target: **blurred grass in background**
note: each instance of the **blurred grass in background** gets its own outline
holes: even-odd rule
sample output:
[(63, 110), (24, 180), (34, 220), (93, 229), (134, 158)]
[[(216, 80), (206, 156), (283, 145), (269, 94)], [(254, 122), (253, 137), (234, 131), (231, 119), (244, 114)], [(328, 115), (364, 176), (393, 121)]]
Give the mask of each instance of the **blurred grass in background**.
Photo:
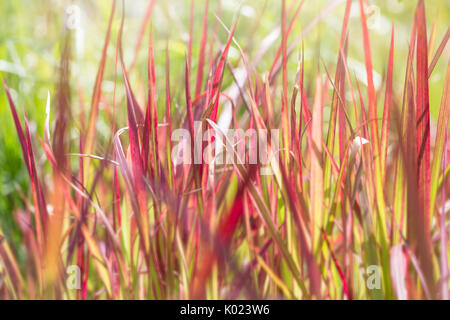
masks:
[[(43, 136), (47, 91), (52, 98), (61, 51), (64, 23), (74, 15), (73, 7), (79, 10), (75, 32), (71, 71), (73, 111), (89, 106), (106, 30), (111, 1), (99, 1), (19, 0), (15, 1), (0, 1), (0, 72), (7, 81), (20, 112), (25, 108), (28, 114), (33, 136)], [(20, 197), (28, 192), (29, 182), (5, 93), (0, 89), (0, 219), (0, 223), (10, 241), (17, 242), (20, 238), (12, 212), (21, 208), (26, 197)], [(385, 74), (388, 57), (391, 23), (395, 26), (396, 40), (394, 64), (397, 71), (394, 75), (394, 90), (402, 90), (408, 46), (416, 1), (398, 0), (368, 1), (373, 4), (372, 11), (368, 13), (374, 66), (374, 70), (381, 75)], [(190, 1), (167, 0), (156, 2), (152, 16), (154, 32), (156, 77), (164, 75), (164, 52), (168, 37), (172, 74), (180, 75), (180, 79), (170, 79), (174, 83), (173, 94), (175, 108), (184, 106), (184, 91), (182, 78), (189, 31)], [(240, 8), (240, 17), (235, 37), (245, 51), (250, 60), (257, 54), (260, 44), (279, 25), (281, 1), (246, 1), (210, 1), (210, 12), (221, 10), (222, 20), (229, 26), (236, 11)], [(337, 7), (325, 15), (323, 19), (309, 31), (304, 39), (305, 68), (306, 84), (313, 83), (313, 74), (322, 63), (334, 66), (339, 46), (339, 34), (345, 4), (343, 0)], [(126, 0), (125, 26), (123, 44), (125, 60), (128, 65), (134, 60), (136, 42), (147, 5), (145, 0)], [(363, 72), (360, 81), (364, 82), (365, 74), (358, 4), (357, 0), (352, 8), (349, 29), (349, 64), (359, 79), (358, 72)], [(437, 44), (442, 38), (450, 20), (450, 0), (426, 0), (428, 30), (432, 30), (432, 23), (437, 19), (435, 35)], [(445, 66), (450, 55), (447, 47), (430, 80), (430, 103), (432, 122), (437, 118), (445, 74)], [(306, 0), (290, 38), (295, 39), (322, 10), (336, 1), (325, 0)], [(129, 77), (137, 84), (135, 90), (139, 101), (144, 101), (147, 66), (147, 40), (144, 39), (136, 58), (136, 64)], [(116, 17), (113, 26), (113, 40), (110, 44), (102, 89), (104, 93), (114, 92), (114, 78), (115, 41), (121, 20)], [(197, 57), (201, 35), (203, 8), (196, 3), (194, 15), (192, 56)], [(259, 73), (269, 69), (276, 53), (277, 46), (272, 46), (256, 67)], [(119, 75), (117, 88), (118, 116), (126, 124), (123, 86)], [(297, 66), (296, 60), (301, 48), (301, 42), (288, 63), (292, 82)], [(228, 60), (233, 64), (238, 62), (239, 54), (237, 47), (231, 47)], [(98, 132), (108, 134), (107, 122), (99, 118)], [(219, 39), (226, 39), (226, 31), (219, 25), (218, 29)], [(39, 148), (35, 148), (38, 163), (45, 163)], [(216, 19), (210, 14), (209, 26), (216, 25)], [(192, 68), (196, 70), (197, 62), (195, 57), (192, 61)], [(165, 81), (156, 81), (156, 86), (163, 86)], [(162, 104), (159, 113), (164, 117)], [(325, 121), (330, 110), (325, 110)], [(80, 134), (74, 131), (74, 138)], [(282, 40), (279, 36), (276, 43)]]

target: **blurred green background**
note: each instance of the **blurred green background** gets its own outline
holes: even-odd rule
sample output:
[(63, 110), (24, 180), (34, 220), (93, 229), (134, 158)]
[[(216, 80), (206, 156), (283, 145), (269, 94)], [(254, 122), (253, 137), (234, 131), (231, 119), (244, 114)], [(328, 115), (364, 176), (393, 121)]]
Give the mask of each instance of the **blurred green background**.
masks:
[[(21, 117), (25, 107), (29, 117), (41, 179), (46, 179), (42, 172), (47, 166), (38, 141), (38, 136), (43, 136), (47, 91), (53, 97), (62, 45), (64, 27), (73, 20), (73, 45), (71, 75), (72, 97), (72, 107), (75, 123), (82, 104), (89, 105), (107, 26), (112, 1), (108, 0), (1, 0), (0, 5), (0, 73), (7, 80)], [(169, 39), (172, 90), (175, 108), (184, 115), (184, 62), (189, 34), (190, 0), (156, 0), (152, 15), (154, 32), (157, 88), (161, 90), (165, 88), (165, 41)], [(376, 86), (386, 72), (386, 63), (388, 58), (391, 24), (395, 25), (395, 41), (394, 80), (396, 93), (399, 97), (402, 91), (408, 46), (416, 1), (407, 0), (370, 1), (369, 24)], [(19, 235), (14, 219), (14, 212), (24, 206), (23, 195), (28, 195), (28, 177), (4, 90), (0, 88), (0, 224), (7, 237), (17, 242)], [(246, 1), (229, 0), (223, 1), (211, 0), (209, 6), (209, 37), (216, 23), (215, 13), (220, 9), (220, 17), (229, 27), (237, 10), (241, 10), (235, 38), (246, 51), (246, 55), (251, 63), (264, 39), (279, 26), (281, 15), (281, 1), (270, 0)], [(334, 73), (337, 56), (345, 2), (341, 0), (340, 4), (309, 30), (304, 39), (306, 76), (307, 87), (313, 84), (313, 74), (324, 61), (330, 73)], [(124, 38), (123, 45), (126, 63), (130, 64), (133, 59), (135, 45), (148, 3), (143, 0), (126, 0)], [(349, 27), (349, 65), (362, 82), (365, 75), (358, 1), (354, 0)], [(434, 53), (449, 26), (450, 16), (450, 0), (426, 0), (426, 10), (429, 33), (433, 22), (437, 18)], [(107, 102), (111, 103), (114, 84), (115, 45), (122, 7), (119, 0), (113, 27), (102, 91)], [(450, 55), (447, 47), (430, 79), (430, 106), (434, 122), (438, 114), (446, 67)], [(148, 37), (148, 31), (144, 36), (135, 67), (130, 74), (133, 86), (139, 101), (145, 102)], [(319, 13), (335, 1), (329, 0), (306, 0), (289, 39), (289, 45)], [(195, 79), (202, 28), (202, 23), (205, 0), (195, 0), (193, 28), (192, 71), (191, 79)], [(259, 63), (253, 67), (260, 76), (269, 71), (281, 38), (278, 36)], [(125, 124), (123, 92), (119, 70), (117, 97), (119, 123)], [(302, 46), (298, 46), (289, 61), (289, 79), (292, 84), (297, 66), (297, 58)], [(237, 48), (233, 47), (228, 56), (234, 66), (241, 65)], [(100, 116), (98, 127), (100, 133), (108, 134), (109, 128)], [(218, 39), (223, 42), (226, 38), (226, 32), (219, 24)], [(72, 135), (75, 140), (79, 134), (76, 122)], [(299, 1), (287, 1), (287, 6), (294, 8)], [(164, 98), (158, 100), (162, 118)], [(230, 85), (229, 75), (223, 86)], [(288, 11), (291, 18), (294, 9)]]

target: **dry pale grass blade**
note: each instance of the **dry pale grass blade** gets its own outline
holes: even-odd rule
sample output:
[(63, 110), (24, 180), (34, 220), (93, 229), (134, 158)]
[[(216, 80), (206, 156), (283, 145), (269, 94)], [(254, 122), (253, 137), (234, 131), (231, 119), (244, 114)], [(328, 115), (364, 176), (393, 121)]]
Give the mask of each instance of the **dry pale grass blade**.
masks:
[(408, 296), (407, 288), (406, 284), (407, 270), (407, 255), (403, 252), (403, 248), (402, 244), (396, 244), (391, 249), (390, 255), (391, 275), (393, 287), (397, 300), (407, 300)]

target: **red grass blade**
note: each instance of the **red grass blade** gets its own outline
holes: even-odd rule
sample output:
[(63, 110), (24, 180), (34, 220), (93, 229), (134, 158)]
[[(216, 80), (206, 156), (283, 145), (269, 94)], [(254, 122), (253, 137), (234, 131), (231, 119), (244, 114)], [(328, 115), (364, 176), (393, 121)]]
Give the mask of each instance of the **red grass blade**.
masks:
[(131, 71), (135, 65), (137, 59), (137, 55), (139, 51), (147, 25), (150, 20), (151, 14), (153, 10), (154, 5), (156, 2), (156, 0), (149, 0), (144, 17), (139, 30), (138, 35), (134, 49), (134, 56), (130, 65), (127, 71)]
[(6, 83), (5, 79), (2, 79), (9, 103), (11, 111), (21, 147), (25, 163), (30, 177), (32, 189), (33, 199), (35, 210), (35, 221), (37, 233), (38, 244), (40, 248), (43, 248), (44, 234), (48, 217), (48, 215), (45, 200), (40, 182), (37, 175), (32, 147), (30, 131), (29, 130), (28, 121), (25, 113), (25, 124), (26, 134), (24, 134), (16, 109), (14, 102), (13, 102), (9, 88)]
[(191, 140), (194, 139), (194, 118), (193, 114), (191, 97), (189, 79), (190, 72), (188, 60), (186, 58), (185, 65), (185, 92), (186, 104), (188, 120), (189, 128), (191, 135)]
[[(417, 119), (416, 136), (416, 146), (418, 169), (418, 191), (420, 211), (422, 215), (422, 227), (429, 233), (430, 222), (428, 217), (430, 196), (430, 124), (429, 101), (428, 83), (427, 38), (424, 1), (420, 0), (416, 11), (417, 35), (416, 70), (417, 71), (416, 90), (416, 115)], [(431, 260), (429, 260), (431, 252), (422, 252), (418, 256), (422, 263), (426, 258), (428, 267), (424, 266), (424, 270), (426, 274), (432, 274)]]
[(84, 152), (91, 155), (94, 142), (95, 132), (95, 128), (99, 109), (99, 105), (101, 94), (101, 87), (103, 79), (108, 47), (111, 31), (112, 23), (115, 11), (116, 1), (114, 0), (112, 6), (108, 24), (107, 32), (105, 38), (102, 54), (96, 78), (92, 98), (87, 130), (84, 143), (85, 145)]
[(345, 152), (345, 147), (347, 139), (346, 121), (345, 108), (345, 77), (346, 79), (344, 63), (347, 58), (348, 41), (346, 41), (347, 33), (347, 29), (350, 15), (351, 5), (352, 0), (348, 0), (346, 6), (341, 34), (340, 45), (340, 54), (343, 50), (344, 54), (345, 55), (339, 54), (338, 62), (335, 81), (338, 83), (339, 94), (342, 98), (342, 103), (337, 103), (340, 107), (338, 116), (339, 130), (339, 151), (340, 159), (342, 162)]
[[(387, 245), (388, 237), (387, 239), (386, 209), (386, 205), (384, 197), (384, 193), (381, 162), (380, 155), (380, 144), (378, 128), (377, 105), (376, 96), (373, 78), (373, 69), (368, 29), (362, 0), (360, 0), (360, 11), (362, 28), (365, 63), (367, 76), (368, 92), (368, 117), (370, 132), (370, 140), (373, 152), (370, 166), (374, 169), (373, 181), (374, 181), (376, 193), (374, 199), (376, 201), (377, 209), (377, 217), (374, 221), (374, 227), (377, 233), (380, 233), (380, 238), (382, 245), (382, 252), (384, 264), (383, 266), (386, 274), (389, 271), (387, 267), (388, 261), (387, 257), (389, 253)], [(385, 276), (384, 280), (387, 281), (385, 290), (390, 291), (389, 286), (389, 278)]]
[(393, 91), (392, 87), (393, 69), (393, 64), (394, 42), (394, 26), (392, 25), (391, 39), (391, 43), (389, 57), (387, 76), (385, 97), (383, 117), (381, 137), (381, 158), (383, 177), (386, 169), (386, 162), (388, 142), (390, 119), (392, 100), (392, 95)]
[(191, 0), (190, 7), (190, 12), (189, 31), (188, 50), (188, 59), (187, 57), (189, 68), (193, 67), (192, 66), (192, 50), (193, 34), (194, 14), (194, 0)]
[[(302, 0), (297, 7), (289, 25), (289, 26), (286, 32), (285, 30), (286, 35), (286, 39), (288, 38), (293, 28), (295, 21), (296, 21), (304, 2), (304, 0)], [(273, 74), (275, 70), (276, 65), (282, 53), (282, 46), (281, 44), (277, 51), (276, 56), (271, 67), (269, 74), (269, 79), (271, 79)]]
[(448, 41), (450, 37), (450, 26), (447, 30), (447, 31), (436, 52), (436, 53), (431, 62), (428, 69), (428, 77), (430, 77), (433, 71), (438, 60), (445, 48)]
[(289, 110), (287, 94), (287, 57), (286, 50), (287, 44), (286, 21), (286, 1), (282, 0), (281, 26), (282, 31), (281, 34), (282, 63), (282, 82), (281, 117), (282, 132), (283, 138), (283, 143), (285, 150), (285, 161), (288, 161), (289, 157), (289, 150), (291, 150), (290, 144), (288, 139), (290, 130), (289, 119)]
[(379, 143), (378, 126), (377, 121), (374, 120), (377, 118), (377, 106), (375, 90), (373, 79), (373, 70), (371, 54), (372, 50), (371, 49), (369, 40), (369, 36), (364, 9), (363, 0), (359, 0), (362, 27), (365, 62), (367, 76), (368, 92), (368, 109), (370, 125), (372, 141), (372, 144), (375, 151), (374, 156), (375, 160), (379, 155), (378, 153)]
[(153, 41), (152, 28), (150, 27), (149, 45), (148, 54), (148, 99), (146, 111), (142, 146), (143, 166), (144, 173), (146, 173), (149, 165), (150, 160), (154, 160), (150, 168), (152, 178), (158, 175), (159, 170), (158, 165), (158, 142), (157, 138), (158, 134), (157, 127), (158, 127), (156, 90), (155, 68), (154, 64)]
[(210, 96), (211, 98), (211, 105), (205, 112), (202, 118), (209, 118), (215, 122), (217, 117), (219, 101), (220, 92), (220, 88), (222, 81), (225, 69), (225, 65), (230, 45), (233, 38), (234, 32), (237, 24), (237, 20), (233, 25), (231, 30), (229, 36), (228, 40), (224, 48), (222, 53), (214, 75), (212, 86), (212, 91)]
[(203, 73), (205, 61), (205, 53), (207, 37), (208, 23), (208, 14), (209, 0), (206, 0), (203, 21), (203, 28), (201, 42), (200, 46), (200, 50), (198, 62), (197, 77), (196, 83), (195, 96), (196, 97), (200, 94), (202, 86), (203, 77)]
[[(170, 83), (170, 66), (169, 55), (168, 42), (167, 40), (166, 47), (166, 101), (167, 133), (167, 137), (172, 137), (171, 136), (172, 131), (171, 116), (171, 106)], [(167, 153), (169, 173), (169, 178), (170, 180), (169, 185), (174, 187), (175, 181), (174, 174), (172, 170), (172, 160), (170, 154), (172, 150), (172, 140), (169, 138), (168, 141), (168, 149)]]
[[(350, 14), (351, 5), (351, 1), (347, 1), (341, 34), (340, 47), (335, 76), (335, 80), (336, 86), (333, 93), (329, 127), (327, 137), (327, 147), (332, 155), (334, 151), (336, 130), (338, 115), (339, 117), (338, 121), (339, 139), (339, 154), (341, 162), (342, 162), (345, 151), (346, 135), (345, 112), (345, 99), (341, 102), (339, 98), (345, 95), (345, 72), (344, 65), (346, 58), (347, 43), (344, 41), (347, 33), (347, 27)], [(324, 165), (324, 174), (325, 188), (328, 188), (328, 184), (330, 183), (331, 173), (331, 168), (330, 157), (326, 157)], [(341, 49), (345, 46), (345, 50)]]
[(344, 272), (343, 272), (339, 262), (337, 259), (333, 249), (330, 244), (327, 235), (327, 234), (324, 229), (322, 233), (325, 241), (325, 242), (330, 250), (331, 256), (342, 282), (343, 288), (344, 293), (347, 299), (351, 300), (352, 299), (350, 295), (346, 278)]
[(322, 157), (323, 153), (322, 139), (323, 133), (323, 121), (322, 84), (320, 75), (317, 75), (316, 80), (316, 85), (312, 121), (312, 144), (309, 146), (310, 150), (311, 165), (310, 176), (310, 201), (311, 205), (310, 210), (310, 217), (311, 221), (310, 230), (313, 240), (313, 252), (315, 253), (318, 247), (320, 236), (320, 231), (322, 227), (322, 222), (324, 209), (323, 204), (324, 193), (323, 180), (323, 161)]
[(136, 100), (130, 86), (126, 70), (124, 65), (123, 54), (121, 44), (124, 21), (124, 14), (122, 14), (122, 19), (118, 37), (120, 63), (122, 68), (126, 93), (127, 105), (127, 111), (129, 146), (131, 162), (131, 177), (128, 167), (120, 142), (119, 133), (116, 133), (114, 144), (116, 156), (118, 157), (122, 175), (127, 183), (127, 186), (132, 202), (140, 235), (141, 249), (146, 257), (145, 261), (149, 268), (148, 250), (149, 246), (148, 241), (150, 236), (147, 231), (149, 227), (147, 204), (147, 194), (145, 189), (142, 157), (139, 139), (138, 124), (136, 118), (136, 110), (140, 108), (136, 104)]

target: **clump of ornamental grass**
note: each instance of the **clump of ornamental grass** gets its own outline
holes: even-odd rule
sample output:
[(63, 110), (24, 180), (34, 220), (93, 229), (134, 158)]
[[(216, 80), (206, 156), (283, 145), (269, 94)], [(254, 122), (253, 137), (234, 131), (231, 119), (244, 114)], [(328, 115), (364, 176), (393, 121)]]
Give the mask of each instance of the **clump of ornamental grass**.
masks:
[[(427, 38), (424, 1), (419, 1), (412, 22), (403, 91), (393, 85), (393, 74), (399, 71), (394, 60), (395, 41), (393, 25), (389, 52), (375, 53), (371, 49), (363, 0), (359, 1), (362, 38), (350, 41), (361, 41), (366, 69), (366, 83), (362, 84), (347, 65), (348, 25), (352, 0), (347, 0), (335, 66), (318, 65), (314, 74), (305, 74), (303, 53), (298, 57), (298, 70), (289, 70), (287, 62), (299, 44), (303, 49), (302, 38), (291, 33), (304, 1), (294, 1), (288, 9), (282, 1), (279, 37), (261, 45), (258, 58), (270, 47), (278, 48), (271, 67), (262, 78), (254, 69), (260, 60), (248, 57), (233, 33), (240, 24), (237, 16), (228, 28), (221, 20), (219, 11), (215, 27), (208, 24), (209, 8), (206, 0), (199, 44), (193, 41), (192, 20), (182, 83), (173, 84), (168, 46), (166, 50), (165, 78), (156, 78), (151, 17), (154, 1), (149, 2), (135, 51), (148, 42), (148, 81), (143, 105), (128, 75), (133, 71), (134, 62), (127, 66), (122, 55), (123, 17), (116, 41), (115, 79), (123, 77), (126, 102), (116, 101), (116, 86), (112, 96), (105, 96), (101, 89), (116, 9), (113, 3), (90, 105), (87, 112), (75, 112), (70, 79), (70, 33), (66, 31), (55, 96), (47, 102), (47, 118), (43, 136), (31, 136), (26, 112), (21, 120), (8, 86), (4, 83), (26, 168), (30, 178), (25, 207), (12, 212), (21, 230), (25, 257), (19, 258), (14, 247), (0, 234), (0, 297), (4, 299), (206, 299), (229, 298), (348, 299), (445, 299), (449, 298), (447, 221), (445, 207), (449, 192), (448, 174), (450, 169), (446, 155), (450, 97), (450, 64), (447, 70), (435, 138), (430, 136), (429, 78), (448, 41), (449, 31), (433, 53), (435, 37)], [(267, 144), (268, 162), (264, 164), (247, 161), (252, 152), (262, 146), (246, 134), (238, 137), (245, 149), (244, 161), (239, 161), (234, 147), (230, 164), (216, 164), (217, 142), (228, 140), (218, 122), (219, 116), (228, 113), (231, 129), (280, 130), (280, 140)], [(208, 133), (201, 143), (205, 162), (180, 161), (193, 155), (193, 142), (175, 143), (171, 138), (173, 130), (181, 128), (195, 138), (199, 128)], [(372, 73), (373, 54), (385, 54), (388, 58), (382, 87), (375, 88)], [(245, 77), (241, 78), (226, 58), (231, 45), (238, 48)], [(110, 131), (106, 139), (98, 138), (97, 123), (101, 117), (108, 122)], [(183, 90), (184, 104), (174, 111), (173, 94)], [(47, 170), (36, 162), (36, 154), (45, 155)], [(329, 8), (325, 8), (304, 31), (311, 29)], [(228, 39), (218, 39), (218, 28), (227, 29)], [(324, 108), (330, 106), (330, 121), (324, 122)], [(235, 89), (233, 95), (227, 93), (224, 79)], [(70, 133), (75, 126), (80, 130), (76, 141)], [(193, 45), (199, 45), (198, 56), (192, 56)], [(295, 79), (295, 86), (288, 87), (288, 79)], [(191, 69), (193, 58), (198, 60), (196, 69)], [(126, 123), (118, 114), (126, 113)]]

